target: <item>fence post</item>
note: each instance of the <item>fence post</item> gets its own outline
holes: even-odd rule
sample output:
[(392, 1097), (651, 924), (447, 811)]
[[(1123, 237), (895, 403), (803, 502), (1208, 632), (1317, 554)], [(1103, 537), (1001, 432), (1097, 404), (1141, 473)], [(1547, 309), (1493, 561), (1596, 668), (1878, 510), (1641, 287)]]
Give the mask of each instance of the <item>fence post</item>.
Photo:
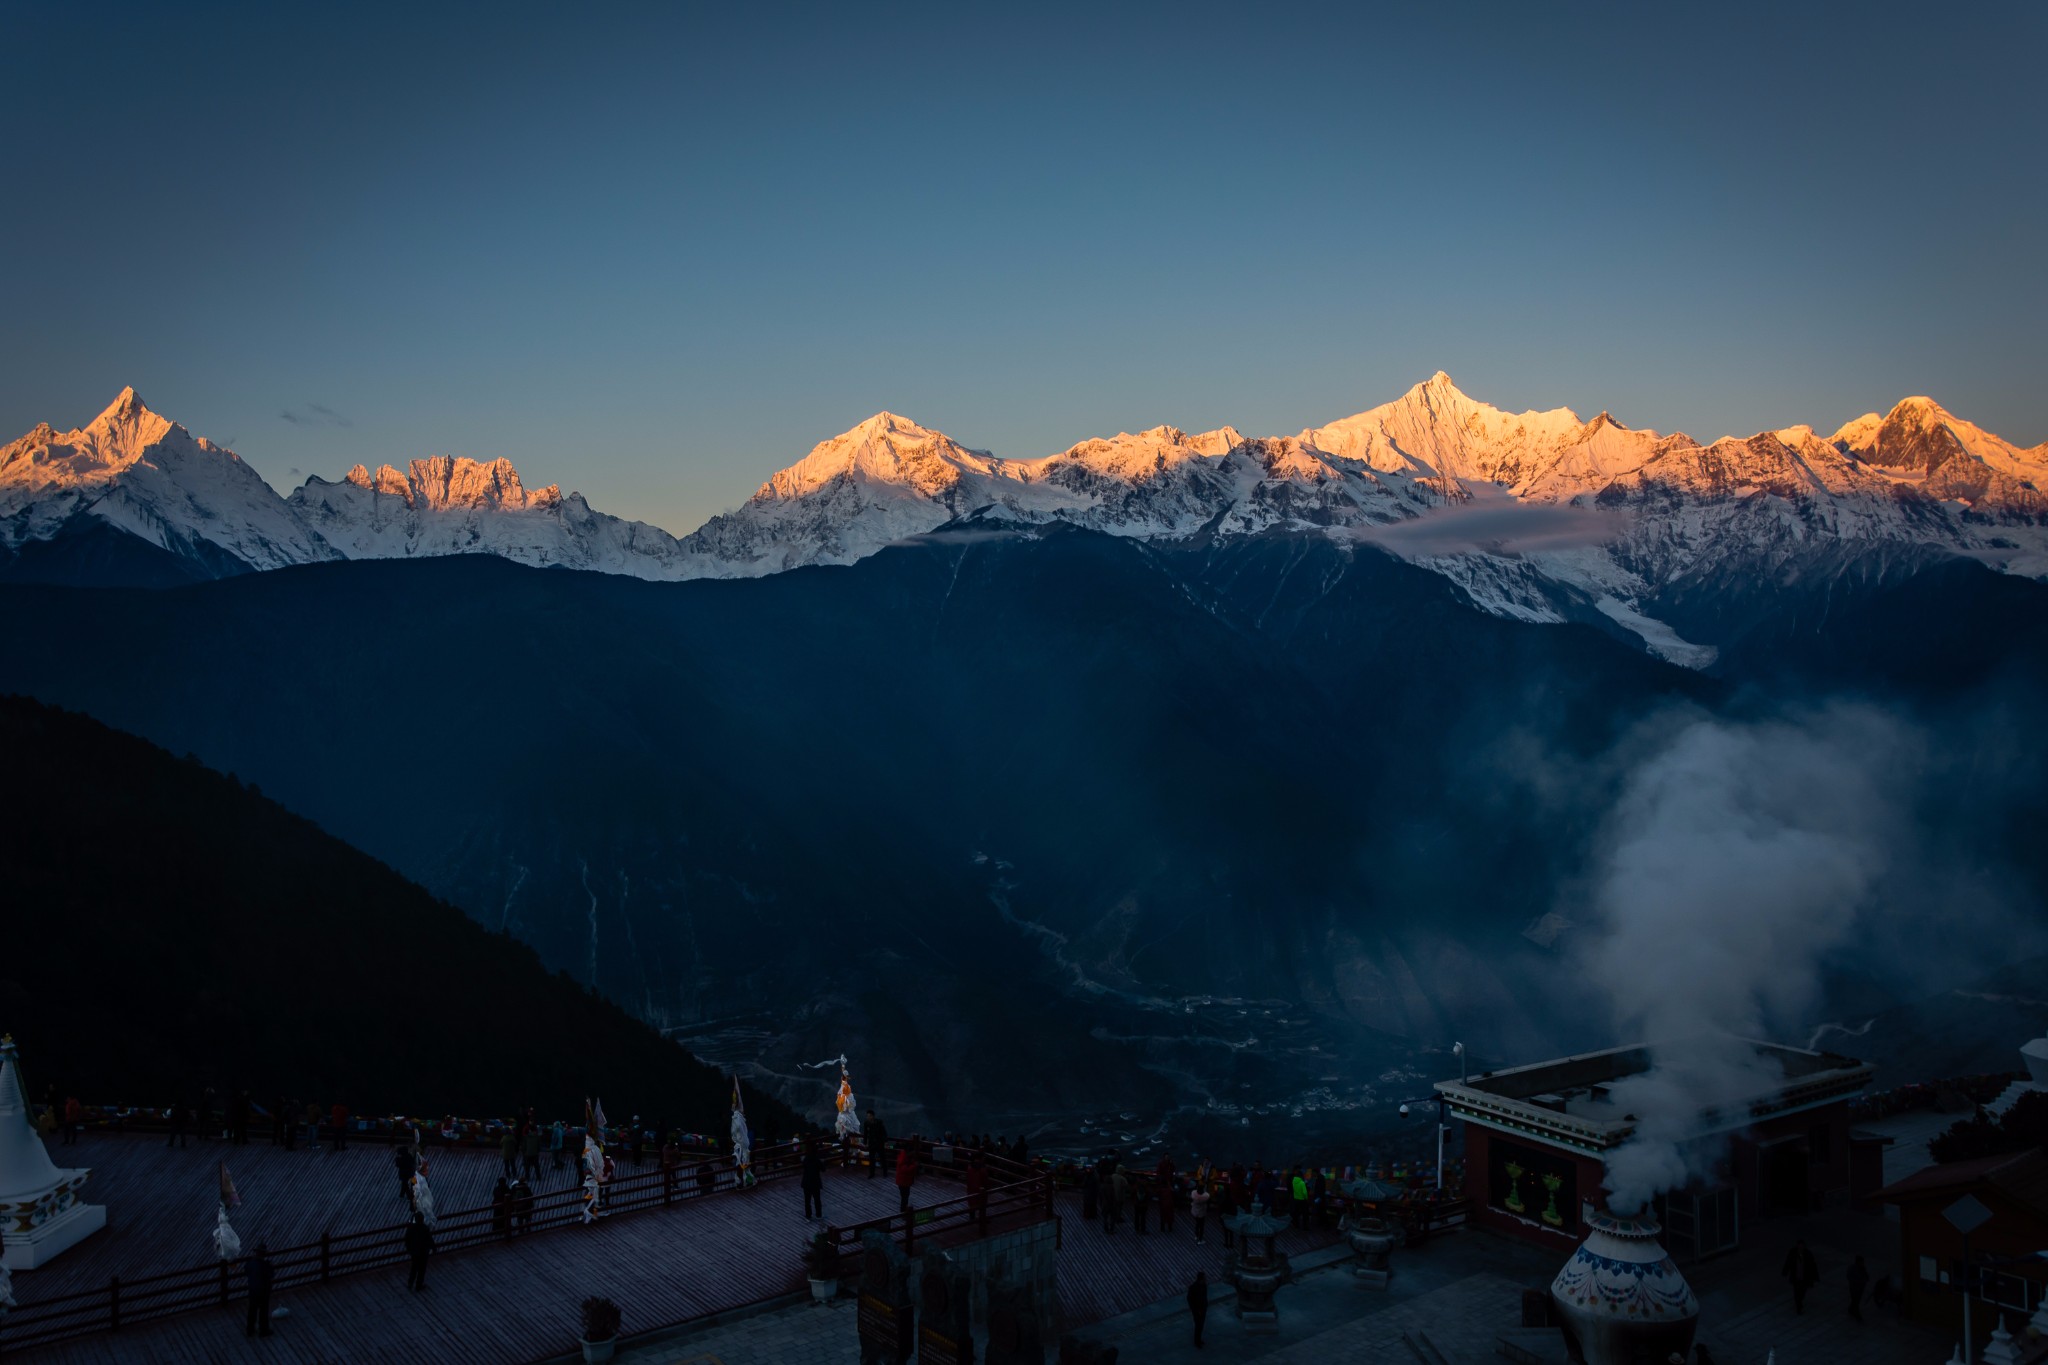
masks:
[(120, 1330), (120, 1280), (118, 1274), (110, 1279), (109, 1292), (109, 1330)]
[(323, 1231), (320, 1244), (320, 1279), (323, 1283), (330, 1278), (331, 1268), (331, 1230)]
[(913, 1254), (915, 1234), (915, 1215), (914, 1210), (906, 1210), (903, 1215), (906, 1221), (904, 1240), (904, 1249), (906, 1256)]

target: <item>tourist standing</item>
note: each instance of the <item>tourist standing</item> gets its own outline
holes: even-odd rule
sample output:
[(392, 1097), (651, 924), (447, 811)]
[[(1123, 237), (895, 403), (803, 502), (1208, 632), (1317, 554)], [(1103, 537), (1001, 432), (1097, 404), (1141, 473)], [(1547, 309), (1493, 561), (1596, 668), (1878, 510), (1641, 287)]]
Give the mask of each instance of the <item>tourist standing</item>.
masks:
[(504, 1130), (500, 1143), (501, 1157), (504, 1180), (508, 1182), (517, 1178), (520, 1146), (518, 1133), (515, 1127), (507, 1126)]
[(296, 1126), (293, 1120), (292, 1107), (286, 1098), (280, 1095), (273, 1100), (273, 1144), (289, 1151), (295, 1150)]
[(274, 1268), (268, 1259), (266, 1243), (259, 1241), (253, 1253), (244, 1263), (248, 1300), (245, 1334), (250, 1336), (265, 1337), (272, 1335), (271, 1314), (271, 1297), (274, 1280)]
[(332, 1125), (332, 1150), (339, 1152), (346, 1149), (346, 1127), (349, 1115), (349, 1108), (344, 1104), (338, 1101), (331, 1106), (329, 1117)]
[(1205, 1226), (1211, 1195), (1198, 1179), (1190, 1194), (1190, 1211), (1193, 1225), (1194, 1239), (1199, 1245), (1205, 1243)]
[(403, 1202), (412, 1203), (412, 1181), (416, 1166), (416, 1157), (412, 1147), (402, 1143), (394, 1151), (393, 1159), (400, 1184), (400, 1197)]
[(523, 1167), (522, 1176), (540, 1178), (540, 1156), (542, 1136), (537, 1124), (529, 1116), (521, 1140), (521, 1147)]
[(1215, 1206), (1222, 1238), (1223, 1248), (1227, 1251), (1234, 1249), (1234, 1233), (1230, 1220), (1242, 1206), (1239, 1202), (1237, 1187), (1229, 1180), (1219, 1176), (1215, 1188)]
[(1198, 1348), (1204, 1348), (1203, 1336), (1208, 1308), (1208, 1288), (1205, 1271), (1198, 1271), (1187, 1292), (1186, 1298), (1193, 1325), (1193, 1344)]
[(532, 1232), (532, 1186), (524, 1181), (512, 1181), (512, 1187), (505, 1192), (512, 1202), (512, 1228), (518, 1232)]
[(320, 1108), (317, 1102), (309, 1101), (306, 1105), (304, 1111), (305, 1137), (307, 1150), (317, 1150), (319, 1143)]
[(985, 1230), (987, 1225), (988, 1193), (989, 1174), (986, 1159), (982, 1154), (976, 1152), (964, 1176), (965, 1189), (968, 1201), (970, 1220), (978, 1227)]
[(1291, 1217), (1295, 1230), (1306, 1230), (1309, 1206), (1309, 1185), (1301, 1167), (1295, 1166), (1289, 1183), (1292, 1203)]
[(1790, 1283), (1794, 1299), (1796, 1313), (1802, 1314), (1807, 1293), (1819, 1278), (1817, 1262), (1804, 1240), (1800, 1238), (1789, 1252), (1781, 1269), (1781, 1276)]
[(814, 1140), (806, 1142), (802, 1159), (800, 1183), (804, 1199), (804, 1215), (807, 1220), (814, 1217), (822, 1218), (822, 1184), (823, 1162)]
[(918, 1164), (909, 1143), (899, 1144), (895, 1170), (895, 1182), (899, 1190), (899, 1211), (907, 1213), (911, 1207), (912, 1188), (918, 1173)]
[(69, 1096), (64, 1103), (63, 1146), (75, 1145), (77, 1138), (83, 1127), (84, 1110), (80, 1101), (74, 1096)]
[(512, 1214), (518, 1231), (522, 1233), (530, 1232), (534, 1213), (535, 1196), (533, 1188), (522, 1180), (514, 1183), (509, 1190)]
[(404, 1236), (404, 1244), (410, 1263), (408, 1288), (415, 1292), (423, 1290), (427, 1260), (434, 1247), (432, 1233), (421, 1213), (415, 1212)]
[(866, 1112), (864, 1138), (867, 1143), (869, 1156), (867, 1178), (873, 1179), (887, 1154), (887, 1130), (871, 1108)]
[(549, 1145), (552, 1161), (552, 1169), (559, 1172), (564, 1166), (564, 1152), (567, 1132), (565, 1122), (558, 1118), (550, 1128)]
[(1857, 1255), (1847, 1273), (1847, 1283), (1849, 1291), (1849, 1315), (1853, 1320), (1862, 1321), (1861, 1303), (1870, 1278), (1863, 1255)]
[(511, 1205), (510, 1188), (506, 1179), (501, 1176), (495, 1183), (491, 1198), (492, 1220), (493, 1231), (501, 1236), (508, 1234), (510, 1229)]
[(1106, 1230), (1114, 1232), (1121, 1223), (1125, 1210), (1131, 1206), (1132, 1198), (1131, 1183), (1119, 1164), (1111, 1167), (1110, 1196), (1105, 1211)]
[(181, 1099), (167, 1110), (168, 1131), (167, 1146), (183, 1147), (187, 1144), (188, 1106)]

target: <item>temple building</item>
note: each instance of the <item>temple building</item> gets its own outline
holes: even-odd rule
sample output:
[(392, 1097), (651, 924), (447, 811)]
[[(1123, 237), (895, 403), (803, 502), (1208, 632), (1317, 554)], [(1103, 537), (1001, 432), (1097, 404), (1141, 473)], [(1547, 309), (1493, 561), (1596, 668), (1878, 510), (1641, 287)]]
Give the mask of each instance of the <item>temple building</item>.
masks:
[[(2003, 1318), (2017, 1331), (2022, 1321), (2048, 1334), (2048, 1154), (2038, 1147), (1928, 1166), (1880, 1191), (1878, 1198), (1898, 1211), (1903, 1310), (1909, 1318), (1952, 1334), (1961, 1331), (1964, 1295), (1973, 1298), (1973, 1331), (1981, 1339)], [(1987, 1116), (2001, 1118), (2024, 1094), (2048, 1092), (2048, 1037), (2034, 1039), (2019, 1049), (2027, 1072), (1983, 1110)]]
[(35, 1269), (106, 1224), (106, 1208), (79, 1202), (79, 1191), (91, 1174), (88, 1169), (61, 1169), (53, 1163), (37, 1130), (21, 1077), (18, 1052), (11, 1036), (0, 1037), (0, 1261), (11, 1270)]
[[(1566, 1250), (1585, 1236), (1584, 1209), (1606, 1207), (1606, 1158), (1636, 1135), (1639, 1120), (1611, 1095), (1618, 1083), (1650, 1071), (1660, 1050), (1658, 1045), (1633, 1045), (1530, 1064), (1436, 1084), (1448, 1114), (1465, 1121), (1465, 1189), (1472, 1221), (1525, 1240)], [(1754, 1092), (1717, 1110), (1702, 1109), (1683, 1140), (1711, 1175), (1658, 1198), (1654, 1212), (1672, 1255), (1684, 1262), (1736, 1248), (1746, 1225), (1777, 1214), (1803, 1212), (1849, 1199), (1853, 1172), (1869, 1172), (1873, 1163), (1853, 1161), (1849, 1099), (1869, 1084), (1871, 1067), (1846, 1056), (1744, 1040), (1756, 1063), (1742, 1069), (1757, 1078)]]

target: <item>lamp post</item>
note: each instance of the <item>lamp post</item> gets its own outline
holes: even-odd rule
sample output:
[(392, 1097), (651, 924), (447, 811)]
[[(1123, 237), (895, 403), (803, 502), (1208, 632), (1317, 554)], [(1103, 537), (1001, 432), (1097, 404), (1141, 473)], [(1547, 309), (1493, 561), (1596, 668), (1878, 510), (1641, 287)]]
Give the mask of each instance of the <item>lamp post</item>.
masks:
[(1969, 1236), (1992, 1217), (1991, 1210), (1973, 1195), (1966, 1195), (1943, 1209), (1943, 1216), (1961, 1235), (1962, 1257), (1960, 1267), (1964, 1337), (1963, 1344), (1963, 1358), (1967, 1365), (1976, 1359), (1972, 1326), (1971, 1299), (1976, 1288), (1976, 1274), (1970, 1259)]
[[(1439, 1112), (1436, 1127), (1436, 1188), (1440, 1193), (1444, 1186), (1444, 1138), (1448, 1130), (1447, 1117), (1447, 1098), (1440, 1093), (1432, 1097), (1438, 1106)], [(1423, 1098), (1402, 1102), (1399, 1107), (1400, 1117), (1410, 1117), (1411, 1105), (1430, 1102)]]

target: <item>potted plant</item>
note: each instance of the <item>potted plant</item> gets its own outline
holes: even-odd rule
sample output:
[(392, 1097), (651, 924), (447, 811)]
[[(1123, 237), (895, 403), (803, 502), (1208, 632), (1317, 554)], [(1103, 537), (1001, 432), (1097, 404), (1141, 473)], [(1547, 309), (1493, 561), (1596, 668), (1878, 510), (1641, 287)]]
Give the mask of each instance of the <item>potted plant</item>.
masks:
[(607, 1298), (593, 1296), (585, 1299), (581, 1307), (583, 1338), (581, 1342), (583, 1356), (586, 1362), (600, 1362), (612, 1360), (621, 1319), (621, 1311), (618, 1305)]
[(811, 1238), (805, 1253), (806, 1270), (814, 1301), (821, 1302), (831, 1300), (838, 1294), (838, 1256), (829, 1232), (820, 1229)]

